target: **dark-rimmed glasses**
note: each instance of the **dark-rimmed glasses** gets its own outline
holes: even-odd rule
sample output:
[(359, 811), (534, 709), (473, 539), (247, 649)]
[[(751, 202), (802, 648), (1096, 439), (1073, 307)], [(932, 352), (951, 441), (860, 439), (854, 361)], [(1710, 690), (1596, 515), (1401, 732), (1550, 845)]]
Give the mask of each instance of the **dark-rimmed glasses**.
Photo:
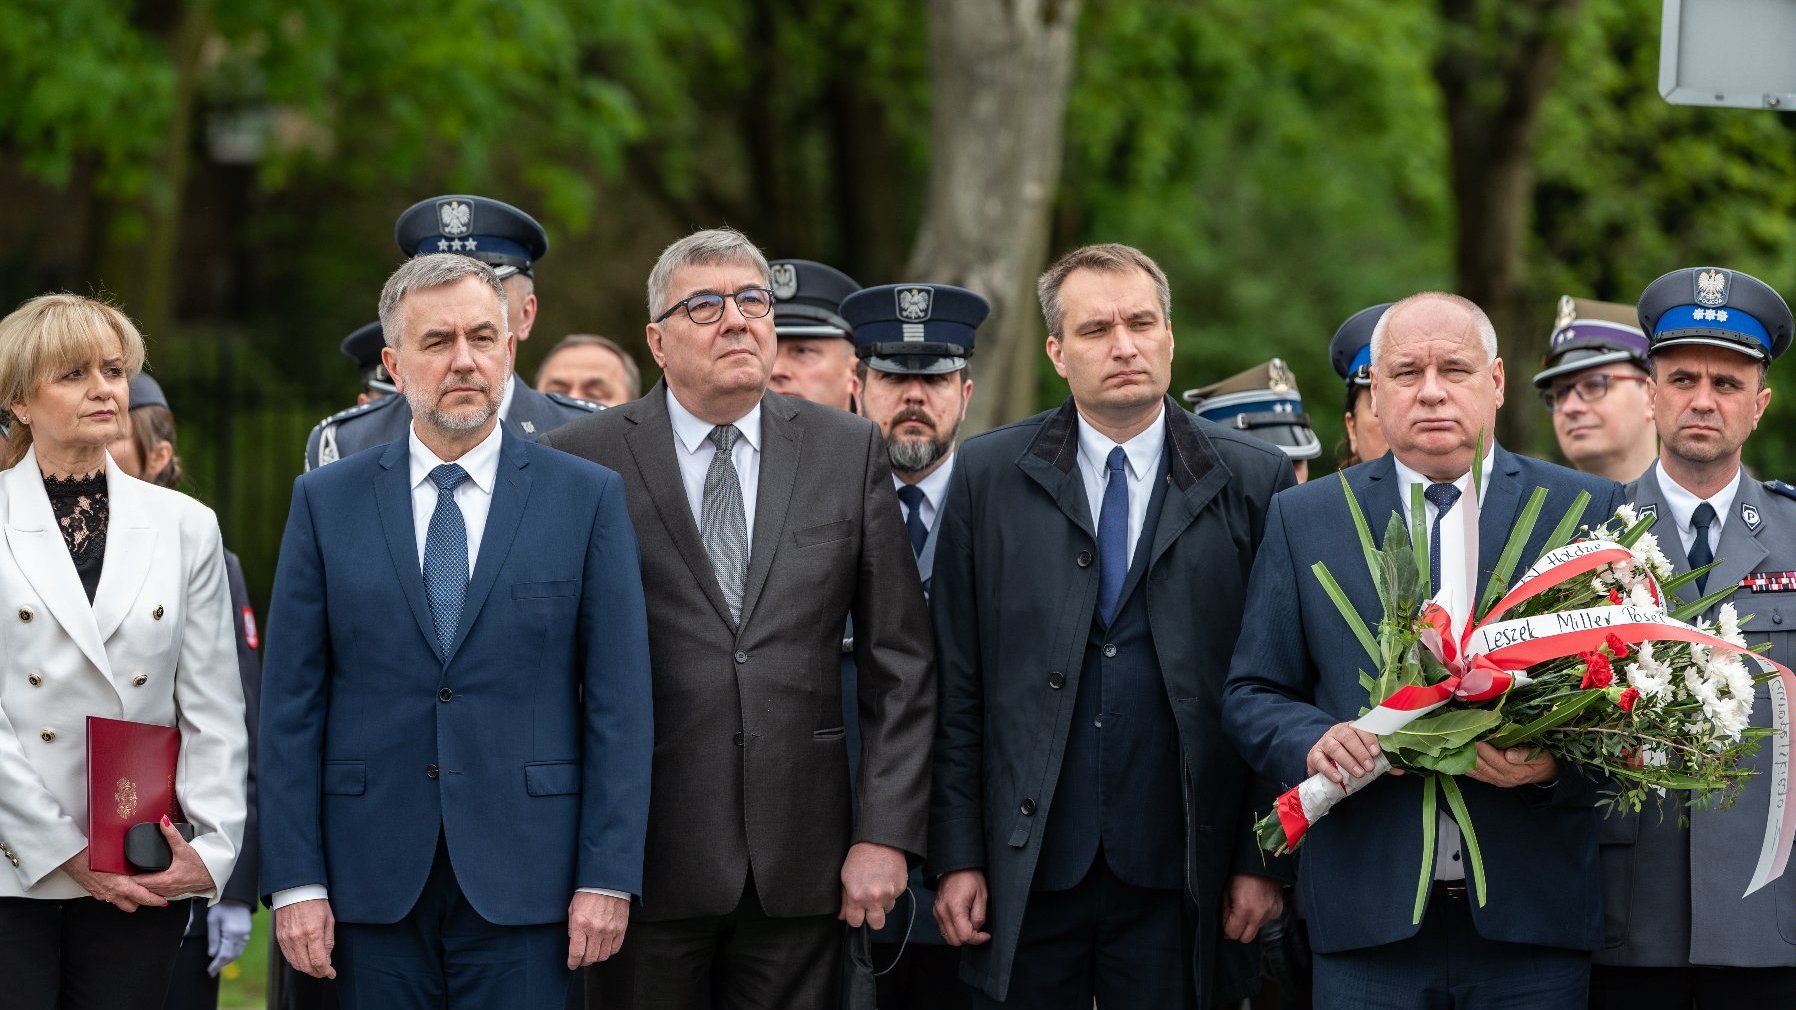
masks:
[(1592, 373), (1580, 377), (1575, 381), (1555, 387), (1540, 390), (1539, 395), (1544, 406), (1552, 413), (1575, 391), (1584, 403), (1593, 403), (1603, 398), (1609, 390), (1612, 380), (1648, 382), (1647, 376), (1603, 373)]
[(675, 303), (652, 322), (657, 323), (663, 322), (675, 312), (683, 308), (691, 322), (697, 325), (707, 325), (715, 323), (723, 317), (725, 300), (734, 300), (739, 311), (745, 318), (762, 318), (771, 311), (773, 303), (773, 292), (767, 288), (757, 287), (747, 287), (728, 295), (711, 292), (699, 292)]

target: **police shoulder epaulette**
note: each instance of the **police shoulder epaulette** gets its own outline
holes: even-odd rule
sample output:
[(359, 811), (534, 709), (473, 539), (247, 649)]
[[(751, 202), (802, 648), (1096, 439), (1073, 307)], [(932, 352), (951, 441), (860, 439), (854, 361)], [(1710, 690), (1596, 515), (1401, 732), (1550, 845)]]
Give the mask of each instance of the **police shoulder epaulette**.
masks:
[(365, 403), (350, 407), (333, 414), (319, 422), (318, 427), (334, 424), (339, 424), (351, 418), (358, 417), (390, 406), (396, 402), (402, 402), (406, 399), (402, 395), (390, 394)]
[(547, 392), (543, 394), (560, 405), (588, 412), (594, 412), (606, 409), (604, 405), (556, 392)]
[(1796, 501), (1796, 487), (1781, 480), (1765, 480), (1763, 484), (1764, 489), (1778, 495), (1791, 499)]

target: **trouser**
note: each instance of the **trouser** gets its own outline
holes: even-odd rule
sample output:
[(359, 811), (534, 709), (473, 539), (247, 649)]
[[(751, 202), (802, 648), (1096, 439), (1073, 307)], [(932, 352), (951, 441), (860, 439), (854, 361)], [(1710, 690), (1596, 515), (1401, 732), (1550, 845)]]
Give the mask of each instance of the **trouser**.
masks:
[(1702, 966), (1660, 967), (1624, 967), (1597, 965), (1592, 967), (1590, 1010), (1732, 1010), (1736, 1008), (1770, 1008), (1796, 1005), (1796, 968), (1745, 968)]
[(143, 906), (129, 913), (93, 898), (58, 899), (0, 898), (0, 1004), (12, 1010), (160, 1010), (188, 916), (188, 900), (174, 901), (163, 907)]

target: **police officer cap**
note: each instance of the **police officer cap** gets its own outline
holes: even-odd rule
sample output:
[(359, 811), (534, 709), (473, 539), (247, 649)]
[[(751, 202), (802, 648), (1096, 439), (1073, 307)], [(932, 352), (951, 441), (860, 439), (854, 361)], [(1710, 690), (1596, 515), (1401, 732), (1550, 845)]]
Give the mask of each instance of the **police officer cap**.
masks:
[(1547, 355), (1543, 359), (1543, 370), (1534, 376), (1533, 383), (1537, 388), (1547, 388), (1556, 377), (1598, 366), (1626, 362), (1647, 369), (1648, 341), (1637, 323), (1637, 314), (1632, 306), (1565, 296), (1561, 297)]
[(1765, 283), (1745, 273), (1716, 267), (1694, 267), (1671, 271), (1651, 283), (1641, 295), (1637, 308), (1639, 325), (1649, 335), (1651, 351), (1690, 343), (1731, 349), (1758, 361), (1771, 361), (1783, 353), (1791, 343), (1793, 326), (1791, 310), (1781, 296)]
[(1182, 397), (1200, 417), (1249, 434), (1279, 447), (1293, 460), (1317, 458), (1321, 452), (1321, 445), (1304, 410), (1294, 375), (1283, 359), (1274, 359), (1211, 385), (1186, 391)]
[(947, 374), (965, 368), (974, 348), (975, 331), (991, 311), (989, 301), (972, 291), (944, 284), (912, 283), (874, 286), (855, 293), (842, 303), (842, 315), (852, 328), (856, 352), (873, 370), (902, 374)]
[(518, 272), (533, 276), (533, 264), (547, 253), (549, 239), (541, 225), (526, 213), (504, 202), (473, 195), (444, 195), (420, 201), (401, 213), (395, 225), (395, 240), (407, 257), (440, 252), (460, 253), (487, 263), (503, 278)]
[(1351, 316), (1338, 328), (1330, 342), (1329, 351), (1332, 367), (1349, 385), (1370, 386), (1370, 344), (1374, 328), (1384, 313), (1394, 303), (1381, 303), (1361, 310)]
[(140, 372), (129, 381), (128, 393), (130, 409), (152, 406), (159, 406), (167, 409), (171, 409), (161, 386), (148, 372)]
[(382, 325), (378, 321), (360, 327), (344, 338), (340, 345), (340, 352), (356, 364), (361, 374), (364, 386), (384, 392), (397, 392), (396, 387), (382, 360), (381, 351), (385, 344)]
[(780, 337), (838, 337), (851, 340), (850, 327), (839, 312), (844, 299), (862, 288), (859, 284), (843, 272), (825, 264), (801, 259), (774, 260), (769, 264), (775, 302), (773, 310), (776, 335)]

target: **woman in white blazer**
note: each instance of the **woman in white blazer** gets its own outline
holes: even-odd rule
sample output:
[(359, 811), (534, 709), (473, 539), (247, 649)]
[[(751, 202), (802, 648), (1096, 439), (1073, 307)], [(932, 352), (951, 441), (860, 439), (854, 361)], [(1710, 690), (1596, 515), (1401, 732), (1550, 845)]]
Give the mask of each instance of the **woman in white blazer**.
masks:
[[(98, 301), (70, 294), (35, 297), (0, 321), (0, 403), (10, 430), (0, 458), (0, 782), (0, 1003), (23, 1010), (159, 1008), (187, 918), (190, 897), (215, 902), (237, 859), (245, 815), (246, 731), (220, 536), (214, 513), (185, 495), (125, 476), (105, 452), (125, 409), (128, 379), (143, 367), (142, 336), (121, 312)], [(89, 869), (86, 718), (91, 716), (179, 727), (181, 736), (175, 794), (196, 835), (190, 845), (164, 827), (175, 857), (168, 870), (131, 876)]]

